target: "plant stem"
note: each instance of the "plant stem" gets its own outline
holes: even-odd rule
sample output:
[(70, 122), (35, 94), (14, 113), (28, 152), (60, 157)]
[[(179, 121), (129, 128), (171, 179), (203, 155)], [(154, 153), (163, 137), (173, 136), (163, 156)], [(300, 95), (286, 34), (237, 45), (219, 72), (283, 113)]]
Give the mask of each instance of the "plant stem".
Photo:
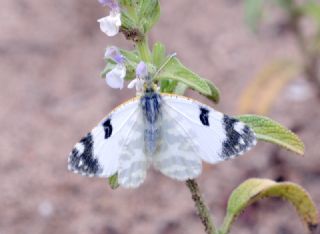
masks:
[(208, 207), (205, 204), (201, 195), (200, 190), (199, 192), (199, 187), (196, 181), (192, 179), (190, 179), (186, 181), (186, 184), (190, 191), (194, 202), (197, 209), (198, 215), (200, 218), (207, 234), (218, 234), (211, 218)]
[(143, 61), (148, 62), (150, 63), (151, 61), (151, 54), (148, 43), (148, 37), (145, 35), (143, 40), (136, 43), (137, 48)]
[(219, 230), (219, 234), (228, 234), (230, 231), (232, 225), (234, 221), (235, 220), (231, 217), (233, 216), (226, 216), (223, 222), (223, 224), (221, 228)]

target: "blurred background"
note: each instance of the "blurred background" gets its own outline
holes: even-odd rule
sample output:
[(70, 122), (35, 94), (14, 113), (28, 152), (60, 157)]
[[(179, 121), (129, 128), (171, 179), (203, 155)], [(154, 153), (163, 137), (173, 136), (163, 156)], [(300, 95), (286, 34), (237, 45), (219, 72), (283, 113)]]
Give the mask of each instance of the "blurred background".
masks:
[[(103, 53), (107, 46), (116, 45), (130, 49), (134, 46), (121, 35), (110, 39), (100, 31), (96, 20), (109, 13), (95, 0), (14, 0), (0, 0), (0, 107), (0, 234), (53, 234), (57, 233), (76, 234), (185, 234), (204, 233), (201, 223), (197, 216), (189, 192), (184, 183), (173, 181), (152, 170), (148, 174), (146, 182), (136, 190), (111, 190), (106, 180), (82, 177), (67, 171), (67, 157), (74, 144), (114, 107), (135, 94), (132, 90), (111, 90), (99, 76), (104, 66)], [(166, 45), (169, 53), (176, 52), (181, 61), (200, 75), (213, 81), (221, 90), (221, 102), (214, 108), (234, 116), (245, 110), (249, 112), (260, 112), (278, 121), (296, 132), (303, 139), (306, 149), (305, 158), (266, 143), (261, 143), (244, 157), (212, 166), (207, 165), (198, 180), (200, 187), (217, 223), (221, 223), (224, 216), (228, 197), (235, 187), (249, 177), (269, 178), (280, 181), (289, 180), (300, 184), (308, 190), (319, 209), (320, 205), (320, 162), (319, 158), (320, 118), (319, 99), (314, 85), (301, 73), (281, 87), (267, 108), (260, 109), (245, 102), (246, 91), (263, 70), (275, 61), (286, 58), (304, 61), (294, 36), (283, 24), (283, 12), (273, 7), (257, 34), (245, 23), (244, 2), (235, 0), (205, 0), (196, 2), (191, 0), (161, 1), (162, 12), (160, 20), (150, 35), (150, 42), (161, 41)], [(304, 234), (303, 226), (293, 208), (286, 202), (276, 199), (270, 199), (252, 205), (236, 223), (231, 233), (288, 234)], [(263, 92), (267, 86), (260, 84), (258, 93)], [(249, 99), (259, 102), (264, 98), (258, 97)], [(306, 29), (312, 28), (305, 21)], [(210, 102), (201, 97), (201, 101)]]

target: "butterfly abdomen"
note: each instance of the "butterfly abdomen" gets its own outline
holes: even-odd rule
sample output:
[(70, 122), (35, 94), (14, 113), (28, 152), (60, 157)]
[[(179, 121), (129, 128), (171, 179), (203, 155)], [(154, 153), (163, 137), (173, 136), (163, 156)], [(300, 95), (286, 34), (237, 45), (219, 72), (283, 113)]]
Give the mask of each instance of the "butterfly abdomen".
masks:
[(147, 154), (154, 154), (157, 149), (159, 144), (160, 134), (161, 128), (160, 130), (161, 114), (161, 96), (157, 93), (152, 91), (148, 91), (141, 97), (140, 102), (140, 104), (142, 109), (144, 124), (144, 136), (145, 150)]

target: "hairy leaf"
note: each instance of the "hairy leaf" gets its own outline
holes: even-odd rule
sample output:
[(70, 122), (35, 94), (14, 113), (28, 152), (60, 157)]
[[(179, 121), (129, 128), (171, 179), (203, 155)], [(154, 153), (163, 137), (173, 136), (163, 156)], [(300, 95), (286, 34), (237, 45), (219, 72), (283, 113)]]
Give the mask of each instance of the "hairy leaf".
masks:
[(153, 62), (156, 66), (158, 69), (162, 63), (163, 64), (164, 60), (165, 62), (165, 46), (161, 43), (158, 42), (154, 44), (152, 54), (153, 52)]
[(128, 29), (131, 29), (136, 28), (135, 22), (134, 20), (127, 12), (123, 11), (122, 10), (121, 17), (121, 27)]
[(220, 99), (220, 92), (219, 90), (210, 80), (204, 79), (207, 83), (211, 90), (211, 95), (206, 95), (207, 98), (216, 103), (218, 103)]
[(130, 51), (122, 49), (120, 49), (121, 54), (126, 58), (126, 61), (132, 62), (136, 64), (138, 64), (141, 60), (139, 56), (137, 51)]
[(134, 5), (133, 1), (135, 0), (119, 0), (119, 4), (123, 7), (133, 7)]
[(184, 95), (186, 91), (188, 88), (188, 86), (183, 83), (179, 82), (178, 82), (175, 88), (173, 93), (180, 95)]
[(297, 135), (282, 125), (271, 119), (266, 117), (254, 115), (242, 115), (237, 117), (238, 119), (245, 123), (253, 129), (257, 137), (257, 139), (279, 145), (280, 146), (292, 151), (303, 156), (304, 152), (304, 145)]
[(184, 84), (193, 89), (206, 96), (212, 97), (212, 98), (216, 99), (216, 97), (219, 97), (218, 89), (211, 83), (209, 85), (208, 81), (202, 78), (182, 65), (180, 61), (176, 58), (172, 58), (161, 70), (158, 75), (155, 79), (160, 80), (173, 80), (184, 83)]
[(143, 25), (144, 31), (144, 33), (148, 32), (158, 20), (160, 16), (160, 7), (159, 0), (141, 0), (140, 3), (138, 14), (139, 18), (139, 25)]
[(220, 231), (221, 234), (225, 234), (229, 232), (231, 226), (240, 214), (249, 206), (253, 203), (264, 198), (273, 197), (278, 197), (288, 201), (294, 206), (296, 210), (302, 221), (307, 229), (311, 232), (315, 231), (318, 224), (318, 212), (316, 207), (314, 203), (309, 195), (303, 188), (296, 184), (288, 182), (277, 183), (271, 180), (265, 179), (249, 179), (236, 188), (232, 193), (229, 199), (227, 209), (227, 213), (222, 227)]

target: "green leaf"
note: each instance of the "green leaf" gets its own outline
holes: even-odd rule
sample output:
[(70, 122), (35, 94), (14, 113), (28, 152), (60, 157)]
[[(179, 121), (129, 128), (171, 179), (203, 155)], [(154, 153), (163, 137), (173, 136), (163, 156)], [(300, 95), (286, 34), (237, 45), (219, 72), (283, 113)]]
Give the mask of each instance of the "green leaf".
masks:
[(173, 80), (164, 80), (160, 82), (160, 84), (162, 87), (160, 88), (161, 92), (166, 93), (172, 93), (174, 92), (176, 87), (178, 83), (177, 81)]
[(134, 65), (136, 66), (141, 60), (139, 56), (137, 51), (136, 50), (132, 51), (124, 50), (125, 49), (120, 49), (121, 54), (128, 60), (126, 61), (129, 61), (136, 64)]
[(112, 176), (108, 178), (108, 180), (109, 184), (112, 189), (117, 189), (119, 186), (118, 179), (118, 175), (117, 173)]
[(252, 128), (256, 135), (258, 140), (269, 142), (278, 145), (294, 152), (303, 156), (304, 152), (304, 145), (297, 135), (296, 135), (291, 131), (275, 121), (269, 118), (261, 116), (253, 115), (242, 115), (237, 117), (238, 119), (245, 123)]
[(294, 0), (274, 0), (274, 1), (277, 5), (281, 7), (285, 10), (287, 11), (291, 11), (293, 6), (296, 4), (292, 1)]
[(132, 29), (136, 28), (136, 25), (134, 19), (131, 17), (130, 16), (127, 12), (123, 11), (121, 13), (121, 27), (129, 30)]
[(219, 233), (224, 234), (228, 233), (232, 225), (239, 215), (249, 206), (253, 203), (264, 198), (273, 197), (278, 197), (283, 199), (291, 203), (295, 208), (302, 221), (307, 229), (311, 232), (315, 230), (318, 224), (318, 212), (316, 207), (314, 203), (309, 195), (303, 188), (296, 184), (288, 182), (277, 183), (271, 180), (265, 179), (249, 179), (236, 188), (232, 193), (229, 199), (227, 209), (227, 213), (222, 226)]
[(133, 1), (135, 0), (119, 0), (119, 2), (120, 6), (125, 7), (129, 7), (127, 6), (131, 7), (134, 6)]
[(207, 81), (203, 79), (199, 76), (182, 65), (180, 61), (176, 58), (171, 58), (167, 63), (159, 72), (158, 76), (155, 77), (155, 79), (160, 81), (163, 80), (173, 80), (184, 83), (185, 84), (189, 87), (197, 91), (206, 96), (210, 96), (217, 95), (219, 94), (212, 94), (212, 90)]
[(186, 91), (188, 88), (188, 86), (183, 83), (180, 82), (179, 81), (174, 89), (173, 93), (180, 95), (184, 95)]
[(158, 68), (164, 63), (165, 59), (165, 46), (161, 43), (158, 42), (154, 44), (152, 53), (153, 57), (153, 62), (156, 66)]
[(160, 5), (158, 0), (141, 0), (140, 3), (140, 8), (138, 12), (139, 21), (139, 25), (143, 25), (144, 31), (144, 33), (148, 32), (158, 20), (160, 16)]
[(320, 4), (312, 1), (304, 4), (298, 8), (298, 11), (304, 15), (308, 16), (314, 19), (318, 26), (320, 26)]
[(207, 98), (216, 103), (218, 103), (220, 99), (220, 92), (218, 88), (209, 80), (204, 79), (207, 83), (210, 88), (211, 91), (211, 95), (206, 95)]
[(262, 18), (264, 0), (245, 0), (244, 5), (245, 16), (245, 20), (246, 22), (253, 31), (256, 32), (259, 24)]

